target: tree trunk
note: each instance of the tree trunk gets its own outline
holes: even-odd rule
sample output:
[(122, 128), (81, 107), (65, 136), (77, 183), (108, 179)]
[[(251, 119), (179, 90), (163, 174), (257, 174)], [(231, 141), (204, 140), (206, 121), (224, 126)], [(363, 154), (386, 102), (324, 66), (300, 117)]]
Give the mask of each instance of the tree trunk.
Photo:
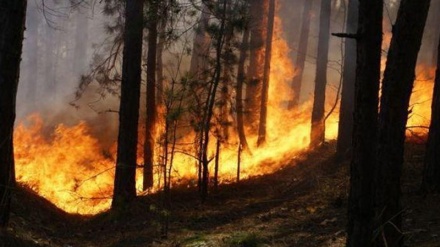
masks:
[(433, 95), (433, 99), (431, 108), (432, 110), (431, 119), (425, 157), (425, 165), (422, 183), (422, 191), (428, 193), (440, 193), (440, 156), (437, 151), (440, 150), (440, 55), (440, 40), (439, 40), (437, 52), (437, 66), (434, 89)]
[[(337, 144), (336, 154), (340, 157), (346, 157), (349, 151), (352, 147), (353, 122), (354, 100), (355, 89), (356, 71), (356, 40), (352, 39), (345, 39), (345, 52), (344, 57), (343, 80), (340, 109)], [(349, 0), (348, 5), (348, 14), (346, 22), (346, 32), (352, 34), (356, 33), (357, 28), (359, 0)]]
[(249, 127), (252, 134), (257, 133), (259, 123), (258, 120), (260, 113), (260, 108), (262, 88), (264, 74), (265, 48), (267, 17), (267, 9), (269, 0), (255, 0), (250, 2), (250, 30), (251, 34), (250, 43), (250, 58), (248, 74), (248, 79), (246, 87), (246, 98), (245, 103), (246, 118), (245, 124)]
[(373, 204), (374, 189), (373, 184), (374, 172), (377, 160), (377, 133), (378, 125), (377, 121), (378, 115), (378, 95), (380, 80), (380, 70), (382, 35), (383, 5), (383, 0), (359, 0), (359, 16), (357, 32), (357, 62), (355, 88), (354, 115), (353, 138), (353, 155), (350, 170), (350, 189), (348, 207), (347, 246), (352, 247), (372, 246), (374, 211)]
[(8, 223), (10, 210), (11, 197), (11, 193), (15, 185), (15, 171), (13, 145), (13, 131), (15, 119), (16, 98), (19, 79), (19, 75), (25, 19), (27, 1), (23, 0), (3, 0), (0, 4), (0, 99), (0, 192), (0, 230), (5, 229)]
[(166, 29), (166, 25), (168, 20), (168, 10), (166, 6), (168, 3), (168, 1), (163, 1), (161, 8), (160, 21), (158, 33), (157, 55), (156, 62), (157, 65), (156, 74), (157, 85), (156, 90), (156, 103), (159, 105), (164, 105), (164, 98), (163, 100), (164, 92), (164, 86), (165, 80), (163, 62), (163, 54), (167, 37)]
[(244, 31), (242, 43), (240, 49), (240, 53), (238, 66), (237, 77), (236, 99), (237, 117), (237, 130), (240, 142), (242, 146), (243, 150), (249, 150), (248, 145), (244, 127), (244, 121), (243, 114), (244, 116), (243, 95), (243, 84), (245, 81), (245, 69), (244, 69), (247, 56), (249, 41), (250, 32), (247, 26)]
[(121, 91), (119, 117), (119, 130), (116, 168), (114, 190), (112, 205), (112, 209), (121, 209), (129, 202), (136, 198), (135, 180), (138, 131), (139, 107), (141, 76), (141, 63), (142, 49), (143, 27), (143, 0), (126, 0), (124, 41)]
[(393, 33), (382, 84), (381, 108), (379, 116), (379, 140), (377, 180), (376, 201), (376, 217), (378, 218), (377, 227), (382, 227), (380, 234), (376, 241), (378, 246), (403, 246), (401, 193), (400, 180), (403, 162), (404, 145), (409, 103), (415, 77), (415, 69), (418, 53), (420, 48), (425, 24), (430, 3), (430, 0), (401, 0), (396, 22), (393, 29)]
[(149, 0), (148, 38), (147, 74), (146, 111), (146, 131), (144, 145), (144, 166), (143, 189), (145, 190), (153, 186), (153, 175), (154, 153), (156, 113), (156, 69), (157, 47), (157, 41), (158, 33), (157, 29), (158, 19), (158, 0)]
[(261, 97), (260, 110), (260, 116), (258, 138), (257, 143), (258, 147), (266, 142), (266, 134), (267, 112), (267, 107), (269, 92), (270, 73), (270, 69), (272, 49), (272, 42), (274, 29), (275, 7), (275, 0), (269, 0), (268, 23), (267, 28), (265, 54), (265, 58), (263, 80)]
[(291, 101), (289, 101), (288, 108), (292, 109), (298, 106), (300, 97), (302, 79), (304, 70), (307, 53), (308, 45), (308, 39), (310, 31), (310, 25), (312, 16), (311, 9), (312, 11), (313, 0), (305, 0), (303, 8), (301, 29), (300, 34), (299, 42), (295, 66), (295, 74), (293, 78), (292, 85), (292, 89), (293, 93)]
[(327, 80), (327, 75), (328, 53), (329, 47), (330, 25), (331, 0), (322, 0), (321, 4), (320, 19), (320, 27), (318, 41), (318, 50), (317, 57), (316, 74), (314, 96), (312, 115), (310, 146), (312, 148), (319, 146), (325, 139), (325, 121), (324, 117), (325, 107), (325, 95)]

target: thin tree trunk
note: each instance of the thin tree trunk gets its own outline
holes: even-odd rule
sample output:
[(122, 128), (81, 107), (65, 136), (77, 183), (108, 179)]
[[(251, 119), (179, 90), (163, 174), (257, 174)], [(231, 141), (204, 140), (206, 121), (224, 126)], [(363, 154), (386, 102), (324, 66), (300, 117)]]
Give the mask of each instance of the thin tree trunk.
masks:
[(201, 150), (202, 174), (201, 189), (200, 187), (202, 201), (205, 201), (208, 195), (209, 173), (208, 167), (210, 160), (208, 160), (208, 150), (210, 133), (211, 121), (214, 111), (214, 107), (216, 99), (216, 95), (219, 84), (221, 79), (222, 65), (221, 61), (224, 42), (225, 36), (226, 16), (227, 8), (227, 0), (224, 0), (222, 4), (222, 15), (221, 19), (220, 28), (216, 38), (216, 46), (215, 51), (216, 53), (214, 74), (212, 82), (210, 86), (208, 97), (205, 103), (204, 115), (202, 124), (203, 126), (201, 135), (202, 141)]
[[(343, 80), (340, 108), (338, 131), (337, 146), (336, 152), (339, 157), (346, 157), (349, 151), (352, 147), (353, 122), (354, 100), (355, 89), (356, 71), (356, 40), (352, 39), (345, 39), (345, 52), (344, 57)], [(346, 22), (346, 32), (352, 34), (356, 33), (357, 28), (359, 0), (348, 0), (348, 14)]]
[(129, 202), (135, 199), (136, 195), (135, 180), (138, 131), (139, 107), (141, 76), (142, 40), (143, 36), (143, 0), (126, 0), (124, 42), (121, 90), (121, 95), (119, 115), (119, 130), (117, 156), (114, 191), (112, 205), (112, 209), (118, 209), (122, 208)]
[(431, 192), (440, 193), (440, 156), (437, 151), (440, 150), (440, 39), (438, 43), (437, 56), (437, 67), (434, 87), (433, 98), (431, 109), (432, 109), (431, 120), (425, 156), (425, 166), (423, 175), (422, 186), (422, 191), (428, 193), (433, 193)]
[(292, 89), (293, 93), (291, 101), (289, 101), (288, 108), (291, 109), (298, 107), (300, 97), (302, 81), (306, 58), (307, 54), (309, 33), (310, 33), (310, 25), (312, 16), (311, 9), (312, 11), (313, 0), (305, 0), (303, 8), (301, 29), (300, 34), (299, 42), (295, 66), (295, 74), (293, 78), (292, 85)]
[(27, 0), (3, 0), (0, 4), (0, 100), (0, 193), (0, 230), (4, 230), (8, 225), (11, 202), (11, 193), (15, 185), (15, 170), (13, 144), (13, 132), (16, 110), (16, 98), (19, 79), (19, 75), (23, 38), (25, 23), (26, 6)]
[(247, 58), (247, 54), (248, 50), (250, 32), (248, 26), (244, 31), (243, 37), (242, 44), (240, 48), (240, 54), (238, 66), (237, 77), (236, 99), (237, 117), (237, 129), (240, 142), (242, 146), (243, 150), (247, 151), (249, 149), (245, 132), (244, 125), (244, 121), (243, 114), (244, 116), (243, 95), (243, 84), (245, 80), (245, 62)]
[(250, 43), (250, 58), (248, 74), (248, 79), (246, 87), (246, 96), (245, 105), (246, 109), (245, 122), (246, 126), (248, 126), (251, 133), (255, 134), (258, 132), (261, 98), (264, 73), (265, 47), (267, 20), (267, 11), (269, 0), (255, 0), (250, 2), (250, 30), (251, 34)]
[(164, 86), (165, 80), (163, 62), (163, 54), (167, 37), (166, 30), (166, 26), (168, 19), (168, 11), (165, 6), (169, 2), (165, 0), (162, 6), (161, 5), (162, 15), (160, 18), (159, 31), (158, 37), (157, 52), (157, 56), (156, 60), (157, 66), (156, 77), (157, 81), (156, 94), (156, 102), (159, 106), (164, 104), (163, 93), (164, 95)]
[(415, 77), (415, 68), (420, 48), (425, 24), (430, 3), (430, 0), (401, 0), (396, 22), (393, 29), (393, 33), (382, 84), (381, 107), (379, 117), (379, 133), (378, 168), (376, 178), (376, 216), (378, 220), (376, 227), (382, 227), (379, 236), (376, 240), (378, 246), (403, 246), (401, 193), (400, 180), (403, 163), (404, 145), (409, 103)]
[(153, 173), (155, 137), (156, 117), (156, 69), (157, 47), (157, 41), (158, 33), (157, 29), (158, 19), (158, 0), (149, 0), (148, 41), (147, 73), (146, 112), (146, 131), (144, 145), (144, 165), (143, 190), (150, 189), (153, 185)]
[(260, 116), (258, 138), (257, 143), (258, 147), (266, 142), (266, 135), (267, 113), (267, 106), (269, 94), (270, 72), (271, 57), (272, 51), (272, 43), (274, 29), (275, 7), (275, 0), (269, 0), (269, 5), (268, 20), (265, 52), (265, 56), (264, 71), (262, 88), (260, 108)]
[(377, 161), (378, 99), (380, 79), (381, 47), (382, 41), (383, 0), (359, 0), (359, 15), (357, 33), (357, 62), (355, 88), (354, 115), (353, 144), (353, 155), (350, 168), (350, 188), (348, 206), (347, 246), (352, 247), (367, 247), (372, 246), (374, 215), (374, 188), (373, 184), (374, 178), (374, 172)]
[(325, 121), (324, 117), (325, 107), (325, 94), (327, 82), (327, 75), (328, 53), (329, 48), (330, 24), (331, 0), (322, 0), (321, 4), (320, 19), (320, 27), (319, 34), (316, 73), (313, 108), (312, 115), (310, 146), (312, 148), (319, 146), (325, 139)]

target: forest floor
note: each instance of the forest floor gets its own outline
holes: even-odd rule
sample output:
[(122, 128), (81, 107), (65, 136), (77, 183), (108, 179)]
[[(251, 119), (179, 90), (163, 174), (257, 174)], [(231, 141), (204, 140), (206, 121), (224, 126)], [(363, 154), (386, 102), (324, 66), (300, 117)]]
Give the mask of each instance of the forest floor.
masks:
[[(172, 202), (169, 210), (161, 209), (161, 195), (142, 196), (123, 213), (104, 213), (91, 217), (66, 214), (25, 188), (20, 188), (15, 195), (12, 208), (11, 224), (0, 245), (11, 247), (30, 246), (78, 247), (97, 246), (121, 247), (130, 246), (189, 246), (194, 247), (241, 246), (245, 247), (260, 246), (297, 246), (302, 247), (335, 246), (344, 246), (345, 240), (346, 213), (349, 175), (349, 162), (337, 162), (334, 158), (334, 143), (329, 143), (315, 151), (302, 154), (293, 160), (287, 160), (285, 166), (276, 173), (251, 178), (235, 184), (221, 185), (216, 192), (212, 192), (205, 203), (201, 203), (196, 189), (175, 189), (170, 192)], [(418, 193), (423, 167), (424, 145), (409, 143), (407, 149), (403, 180), (404, 230), (407, 246), (427, 247), (440, 246), (440, 195), (424, 196)], [(166, 224), (168, 228), (165, 235)]]

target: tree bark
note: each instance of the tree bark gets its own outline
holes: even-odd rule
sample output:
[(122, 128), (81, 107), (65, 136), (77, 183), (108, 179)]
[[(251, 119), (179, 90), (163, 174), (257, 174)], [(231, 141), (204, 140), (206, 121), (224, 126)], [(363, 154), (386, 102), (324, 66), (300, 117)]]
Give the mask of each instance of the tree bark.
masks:
[(372, 246), (374, 215), (373, 201), (374, 195), (374, 171), (376, 166), (377, 158), (378, 102), (378, 95), (380, 79), (381, 46), (382, 40), (383, 0), (359, 0), (359, 15), (357, 33), (357, 52), (354, 111), (353, 148), (353, 155), (350, 168), (350, 187), (348, 207), (347, 246), (354, 247)]
[[(348, 38), (345, 41), (344, 68), (343, 69), (343, 83), (342, 88), (340, 110), (338, 130), (337, 147), (336, 152), (338, 157), (346, 157), (352, 146), (354, 99), (356, 74), (356, 40)], [(359, 0), (348, 0), (348, 14), (346, 22), (346, 32), (350, 34), (356, 33), (357, 28)]]
[(155, 137), (156, 117), (156, 77), (157, 41), (158, 33), (157, 29), (158, 19), (158, 0), (149, 0), (148, 46), (147, 69), (146, 115), (146, 131), (144, 145), (144, 167), (143, 190), (150, 189), (153, 185), (153, 173)]
[(288, 106), (289, 109), (293, 109), (297, 107), (299, 103), (301, 88), (302, 80), (305, 64), (307, 54), (308, 44), (308, 39), (310, 31), (310, 25), (312, 16), (311, 9), (312, 11), (313, 0), (305, 0), (303, 8), (301, 29), (297, 54), (295, 66), (295, 74), (293, 78), (292, 85), (292, 89), (293, 93), (291, 101), (289, 101)]
[(141, 76), (142, 36), (143, 38), (143, 0), (126, 0), (124, 41), (123, 60), (120, 107), (119, 114), (119, 130), (116, 168), (114, 190), (112, 205), (112, 209), (121, 209), (129, 202), (136, 198), (135, 180), (138, 131), (139, 107)]
[(409, 103), (415, 77), (415, 69), (418, 53), (420, 49), (424, 28), (430, 3), (430, 0), (401, 0), (396, 22), (393, 29), (393, 33), (382, 84), (381, 107), (379, 117), (379, 127), (378, 166), (376, 178), (376, 216), (378, 220), (376, 227), (382, 227), (379, 236), (376, 240), (377, 246), (403, 246), (401, 193), (400, 180), (403, 163), (404, 145)]
[(432, 112), (431, 116), (431, 120), (428, 137), (426, 148), (423, 177), (422, 184), (422, 191), (426, 193), (440, 193), (440, 156), (437, 151), (440, 150), (440, 40), (439, 40), (437, 52), (437, 67), (433, 95), (433, 99), (431, 107)]
[(251, 133), (256, 134), (258, 130), (259, 123), (258, 121), (260, 113), (260, 108), (262, 88), (264, 74), (265, 48), (267, 17), (267, 11), (269, 0), (255, 0), (250, 2), (250, 30), (251, 34), (250, 43), (250, 58), (248, 74), (248, 79), (246, 87), (246, 96), (245, 105), (246, 109), (245, 122), (246, 126), (248, 126)]
[(327, 74), (328, 54), (329, 46), (330, 28), (331, 0), (322, 0), (320, 14), (320, 25), (318, 45), (315, 86), (314, 95), (314, 100), (312, 114), (310, 145), (311, 149), (318, 146), (325, 141), (325, 121), (324, 117), (325, 107), (325, 95), (327, 80)]
[(27, 0), (4, 0), (0, 2), (0, 99), (0, 192), (0, 230), (6, 228), (9, 220), (11, 197), (11, 193), (15, 185), (15, 170), (13, 146), (13, 133), (16, 111), (16, 98), (19, 79), (19, 75), (25, 20), (26, 8)]
[(267, 112), (267, 106), (269, 94), (270, 72), (271, 59), (272, 49), (272, 42), (274, 29), (275, 7), (275, 0), (269, 0), (268, 20), (266, 37), (265, 58), (263, 80), (261, 97), (260, 110), (259, 130), (258, 135), (257, 145), (260, 146), (266, 142), (266, 134)]

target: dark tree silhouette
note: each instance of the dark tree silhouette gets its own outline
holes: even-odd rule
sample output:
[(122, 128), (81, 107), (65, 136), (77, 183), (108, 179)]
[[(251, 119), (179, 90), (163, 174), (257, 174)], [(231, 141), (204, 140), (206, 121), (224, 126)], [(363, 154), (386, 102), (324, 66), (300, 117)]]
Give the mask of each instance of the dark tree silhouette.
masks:
[(142, 49), (143, 27), (143, 0), (126, 0), (125, 17), (124, 43), (122, 72), (121, 93), (119, 116), (119, 130), (117, 156), (114, 190), (112, 205), (112, 209), (124, 208), (125, 204), (136, 198), (135, 180), (138, 130), (139, 106), (141, 75), (141, 63)]
[(348, 207), (347, 246), (353, 247), (372, 246), (374, 218), (374, 189), (373, 185), (374, 177), (374, 171), (376, 164), (378, 117), (378, 95), (380, 79), (381, 46), (382, 40), (383, 0), (359, 0), (359, 12), (358, 27), (356, 36), (357, 42), (357, 60), (355, 90), (353, 144), (353, 155), (350, 168), (350, 189)]
[(403, 246), (401, 188), (400, 181), (403, 163), (404, 145), (409, 103), (415, 77), (415, 68), (430, 4), (430, 0), (401, 0), (396, 22), (393, 29), (393, 35), (389, 49), (382, 87), (381, 106), (379, 115), (378, 166), (376, 177), (376, 188), (375, 206), (377, 222), (376, 226), (379, 231), (379, 235), (376, 239), (377, 246)]
[(267, 108), (269, 93), (270, 73), (270, 69), (272, 49), (272, 43), (274, 29), (275, 7), (275, 0), (269, 0), (268, 20), (266, 37), (266, 41), (264, 65), (263, 78), (261, 98), (260, 109), (259, 129), (258, 134), (258, 138), (257, 142), (258, 146), (262, 145), (266, 140), (266, 134), (267, 112)]
[(19, 75), (25, 19), (27, 0), (4, 0), (0, 2), (0, 99), (0, 229), (4, 229), (8, 225), (12, 190), (15, 185), (15, 170), (13, 150), (13, 131), (15, 119), (16, 98), (19, 79)]
[(153, 186), (153, 175), (154, 153), (156, 114), (156, 78), (157, 58), (158, 18), (159, 0), (148, 0), (148, 46), (147, 65), (146, 110), (146, 123), (145, 121), (146, 130), (144, 144), (144, 166), (143, 189), (145, 190)]
[(312, 124), (310, 142), (310, 147), (315, 147), (324, 142), (325, 136), (325, 121), (324, 117), (325, 107), (325, 94), (327, 82), (327, 76), (328, 54), (329, 47), (330, 27), (331, 4), (331, 0), (322, 0), (321, 5), (319, 31), (318, 44), (318, 48), (315, 83), (314, 100), (312, 114)]
[(265, 47), (267, 20), (267, 12), (269, 0), (255, 0), (250, 2), (250, 26), (249, 26), (251, 34), (250, 41), (250, 56), (247, 85), (246, 86), (246, 94), (245, 107), (246, 115), (245, 122), (246, 126), (250, 127), (250, 131), (254, 134), (258, 133), (261, 97), (264, 73)]
[[(352, 39), (345, 39), (345, 46), (344, 63), (343, 74), (343, 83), (342, 88), (340, 110), (338, 131), (337, 146), (336, 152), (339, 157), (344, 157), (351, 148), (352, 146), (354, 98), (355, 91), (356, 69), (356, 40)], [(348, 13), (346, 23), (346, 32), (352, 34), (356, 33), (358, 17), (358, 10), (359, 0), (348, 0)]]

